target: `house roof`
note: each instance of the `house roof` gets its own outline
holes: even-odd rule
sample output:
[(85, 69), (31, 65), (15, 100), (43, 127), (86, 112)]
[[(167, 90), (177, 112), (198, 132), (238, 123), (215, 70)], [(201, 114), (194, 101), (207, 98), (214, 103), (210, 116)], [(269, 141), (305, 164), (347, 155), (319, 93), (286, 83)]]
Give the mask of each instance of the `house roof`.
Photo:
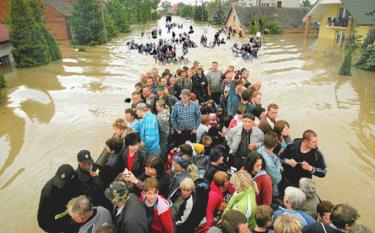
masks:
[(370, 15), (371, 10), (375, 12), (375, 1), (373, 0), (342, 0), (342, 2), (346, 8), (352, 16), (355, 22), (359, 25), (374, 25), (375, 23), (375, 15)]
[[(284, 28), (303, 28), (304, 26), (302, 20), (303, 16), (309, 11), (305, 8), (285, 8), (265, 7), (261, 7), (261, 14), (267, 16), (270, 20), (279, 22)], [(231, 10), (229, 12), (225, 21), (226, 22), (231, 11), (234, 10), (242, 26), (245, 27), (251, 23), (252, 16), (257, 17), (258, 11), (258, 7), (244, 7), (236, 5), (233, 5)]]
[(319, 0), (304, 17), (303, 20), (305, 22), (308, 16), (311, 16), (313, 20), (318, 19), (325, 14), (328, 9), (327, 5), (338, 4), (343, 4), (344, 6), (349, 12), (352, 16), (355, 22), (359, 25), (375, 25), (375, 16), (368, 13), (375, 10), (375, 0)]
[(5, 24), (1, 24), (0, 22), (0, 43), (3, 42), (9, 41), (9, 33), (6, 25)]
[(73, 7), (72, 5), (65, 2), (61, 0), (44, 0), (44, 3), (48, 5), (58, 11), (65, 16), (71, 16), (72, 14)]

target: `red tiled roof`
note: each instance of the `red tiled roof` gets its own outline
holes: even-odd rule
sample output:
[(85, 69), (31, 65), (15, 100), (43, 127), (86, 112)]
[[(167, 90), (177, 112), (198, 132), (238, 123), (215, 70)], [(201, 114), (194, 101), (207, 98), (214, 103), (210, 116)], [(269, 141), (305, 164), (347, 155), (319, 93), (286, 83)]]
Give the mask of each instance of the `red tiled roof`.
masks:
[(0, 23), (0, 42), (2, 42), (9, 41), (9, 34), (8, 29), (6, 25)]

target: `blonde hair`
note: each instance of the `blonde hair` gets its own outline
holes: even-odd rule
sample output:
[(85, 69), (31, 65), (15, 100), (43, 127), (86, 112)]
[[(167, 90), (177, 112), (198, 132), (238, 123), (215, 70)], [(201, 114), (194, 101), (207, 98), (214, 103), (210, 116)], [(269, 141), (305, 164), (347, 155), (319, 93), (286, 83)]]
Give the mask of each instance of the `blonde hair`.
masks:
[(228, 175), (227, 173), (222, 171), (219, 171), (215, 173), (213, 179), (214, 183), (219, 187), (224, 187), (225, 185), (225, 183), (228, 179)]
[(195, 184), (193, 180), (191, 178), (187, 177), (183, 179), (180, 183), (180, 188), (185, 189), (194, 190), (195, 188)]
[(300, 233), (301, 231), (301, 224), (297, 218), (297, 217), (290, 215), (281, 215), (275, 220), (274, 225), (274, 229), (276, 233)]
[(241, 192), (244, 191), (249, 188), (253, 188), (255, 191), (255, 189), (251, 175), (246, 171), (245, 170), (241, 170), (237, 172), (231, 177), (230, 181), (234, 186), (237, 192)]
[(126, 129), (128, 128), (127, 125), (126, 121), (122, 118), (119, 118), (117, 119), (113, 122), (112, 127), (120, 129)]

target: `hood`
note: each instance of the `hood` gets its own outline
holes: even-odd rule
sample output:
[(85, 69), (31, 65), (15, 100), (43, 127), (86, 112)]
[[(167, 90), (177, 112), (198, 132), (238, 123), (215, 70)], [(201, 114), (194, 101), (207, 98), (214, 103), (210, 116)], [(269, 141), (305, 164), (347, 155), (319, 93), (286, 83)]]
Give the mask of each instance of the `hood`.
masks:
[(255, 180), (259, 177), (261, 176), (268, 175), (266, 171), (264, 170), (262, 170), (256, 174), (253, 179), (254, 180)]

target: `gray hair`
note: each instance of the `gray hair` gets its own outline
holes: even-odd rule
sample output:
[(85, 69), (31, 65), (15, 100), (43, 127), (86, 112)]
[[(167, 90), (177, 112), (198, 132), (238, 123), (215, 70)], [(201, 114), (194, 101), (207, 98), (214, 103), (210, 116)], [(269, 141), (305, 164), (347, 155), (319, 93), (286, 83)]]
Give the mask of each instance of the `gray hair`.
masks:
[(75, 198), (72, 198), (68, 203), (66, 207), (67, 207), (67, 210), (70, 216), (74, 217), (79, 216), (87, 216), (92, 212), (93, 208), (93, 206), (89, 199), (84, 195), (82, 195)]
[(291, 205), (294, 210), (298, 210), (302, 208), (306, 200), (306, 196), (304, 192), (298, 188), (292, 187), (293, 186), (288, 186), (285, 190), (285, 196)]
[(301, 178), (299, 182), (299, 188), (306, 194), (306, 198), (309, 199), (311, 199), (315, 197), (316, 193), (316, 187), (315, 183), (312, 179), (306, 178)]
[(183, 179), (180, 183), (180, 188), (192, 190), (196, 189), (195, 188), (195, 184), (193, 180), (191, 178), (187, 177)]

